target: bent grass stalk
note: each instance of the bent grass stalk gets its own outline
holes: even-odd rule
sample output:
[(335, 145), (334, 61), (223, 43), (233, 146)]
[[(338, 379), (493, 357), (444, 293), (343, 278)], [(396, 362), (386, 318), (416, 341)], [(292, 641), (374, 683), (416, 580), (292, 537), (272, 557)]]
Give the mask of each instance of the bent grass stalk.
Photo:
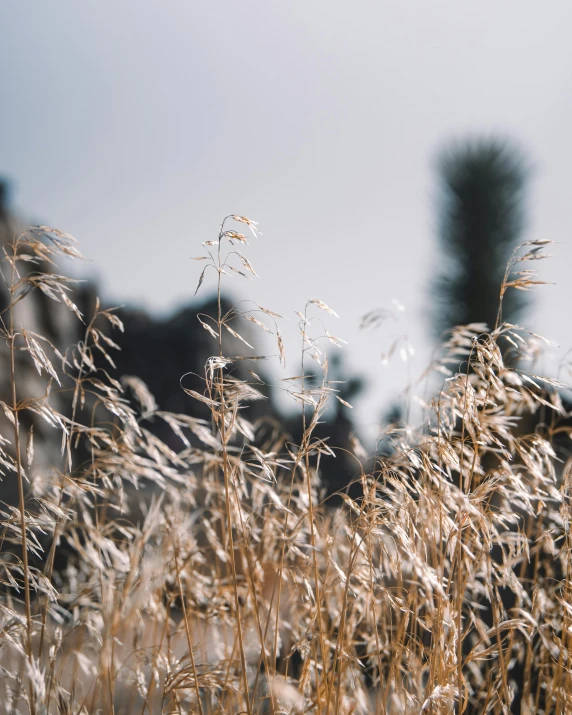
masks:
[[(14, 319), (14, 307), (16, 300), (15, 292), (17, 285), (16, 277), (20, 278), (17, 274), (16, 262), (19, 248), (19, 239), (15, 237), (11, 249), (11, 256), (8, 257), (11, 267), (9, 317), (10, 375), (12, 406), (12, 417), (14, 436), (14, 445), (20, 517), (21, 541), (21, 549), (23, 568), (26, 626), (26, 653), (31, 670), (33, 666), (31, 597), (30, 590), (30, 579), (28, 557), (27, 525), (20, 438), (20, 424), (16, 380), (16, 340), (18, 333), (15, 328)], [(31, 715), (36, 712), (35, 695), (30, 679), (29, 684), (29, 707)]]

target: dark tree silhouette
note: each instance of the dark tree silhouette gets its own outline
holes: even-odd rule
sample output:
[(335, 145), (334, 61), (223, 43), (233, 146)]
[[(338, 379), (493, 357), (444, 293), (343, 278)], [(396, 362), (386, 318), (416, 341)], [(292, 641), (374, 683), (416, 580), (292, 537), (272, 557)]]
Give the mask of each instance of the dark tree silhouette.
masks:
[[(442, 266), (433, 286), (436, 301), (433, 325), (438, 336), (456, 325), (475, 323), (486, 323), (489, 329), (494, 328), (498, 310), (500, 289), (506, 265), (512, 252), (521, 239), (525, 223), (524, 200), (529, 171), (527, 161), (519, 148), (509, 141), (496, 139), (478, 139), (452, 143), (445, 147), (438, 156), (437, 167), (439, 178), (439, 210), (438, 237), (443, 254)], [(527, 302), (521, 292), (512, 290), (507, 292), (503, 304), (503, 319), (514, 323)]]

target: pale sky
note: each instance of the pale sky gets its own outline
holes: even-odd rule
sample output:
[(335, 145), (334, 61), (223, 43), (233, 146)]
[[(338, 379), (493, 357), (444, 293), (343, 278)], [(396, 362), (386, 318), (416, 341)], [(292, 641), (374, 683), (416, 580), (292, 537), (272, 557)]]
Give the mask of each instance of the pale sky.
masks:
[[(514, 138), (525, 148), (536, 169), (530, 192), (530, 237), (558, 240), (553, 261), (541, 265), (543, 276), (559, 285), (545, 289), (527, 323), (568, 350), (572, 345), (569, 323), (571, 257), (570, 172), (572, 165), (572, 4), (567, 0), (353, 0), (205, 0), (3, 1), (0, 10), (0, 174), (14, 180), (16, 206), (35, 220), (50, 223), (74, 234), (93, 263), (105, 294), (113, 301), (143, 303), (149, 310), (164, 313), (192, 298), (200, 267), (188, 258), (200, 253), (200, 241), (215, 238), (222, 216), (239, 212), (259, 221), (264, 235), (247, 253), (262, 280), (243, 285), (238, 277), (230, 283), (236, 298), (247, 296), (290, 318), (284, 328), (289, 348), (293, 346), (294, 311), (315, 295), (336, 309), (341, 319), (327, 322), (331, 331), (349, 341), (346, 351), (349, 367), (369, 375), (371, 385), (356, 418), (366, 428), (404, 383), (406, 370), (380, 366), (380, 354), (394, 336), (407, 331), (418, 352), (411, 373), (421, 370), (428, 354), (427, 288), (436, 253), (433, 156), (446, 139), (473, 134), (502, 134)], [(394, 297), (406, 306), (402, 326), (389, 326), (379, 334), (362, 334), (357, 326), (360, 315), (374, 308), (389, 307)]]

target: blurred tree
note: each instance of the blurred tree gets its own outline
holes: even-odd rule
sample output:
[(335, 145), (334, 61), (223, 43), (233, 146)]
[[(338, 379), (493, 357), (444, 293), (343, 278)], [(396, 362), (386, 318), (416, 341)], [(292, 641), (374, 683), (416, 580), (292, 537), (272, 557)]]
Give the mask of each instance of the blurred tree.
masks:
[[(437, 162), (439, 178), (439, 209), (438, 238), (444, 255), (441, 270), (433, 285), (433, 291), (437, 301), (436, 311), (432, 317), (434, 329), (438, 336), (456, 325), (485, 322), (490, 330), (494, 328), (498, 310), (500, 289), (506, 265), (514, 248), (520, 242), (524, 227), (524, 196), (529, 172), (526, 160), (520, 149), (509, 141), (497, 139), (478, 139), (451, 143), (440, 152)], [(522, 293), (513, 290), (506, 293), (503, 305), (503, 319), (514, 323), (527, 302)]]

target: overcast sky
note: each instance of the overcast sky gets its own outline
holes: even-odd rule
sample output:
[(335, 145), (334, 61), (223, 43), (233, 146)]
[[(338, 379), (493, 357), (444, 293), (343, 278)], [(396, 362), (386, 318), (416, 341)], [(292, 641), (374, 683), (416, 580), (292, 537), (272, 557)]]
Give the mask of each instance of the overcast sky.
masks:
[[(418, 350), (416, 371), (427, 357), (427, 284), (436, 261), (433, 156), (444, 140), (468, 134), (504, 134), (519, 141), (536, 167), (531, 187), (529, 237), (558, 240), (554, 260), (541, 266), (545, 277), (559, 284), (544, 290), (528, 323), (566, 348), (572, 347), (570, 323), (570, 172), (572, 165), (572, 4), (567, 0), (353, 0), (191, 0), (3, 1), (0, 10), (0, 173), (15, 181), (14, 201), (22, 213), (72, 232), (93, 262), (105, 293), (116, 302), (143, 302), (148, 309), (163, 313), (190, 299), (200, 267), (188, 258), (200, 252), (200, 242), (214, 237), (223, 215), (238, 212), (258, 220), (264, 235), (247, 253), (263, 280), (244, 286), (233, 278), (232, 289), (290, 317), (286, 334), (292, 343), (295, 313), (308, 297), (318, 296), (337, 310), (341, 320), (329, 322), (330, 330), (348, 340), (347, 357), (351, 369), (368, 373), (372, 385), (357, 419), (368, 423), (400, 386), (405, 372), (381, 367), (380, 354), (394, 335), (407, 331)], [(376, 334), (361, 334), (357, 327), (359, 317), (372, 308), (389, 307), (394, 297), (406, 306), (402, 324)]]

